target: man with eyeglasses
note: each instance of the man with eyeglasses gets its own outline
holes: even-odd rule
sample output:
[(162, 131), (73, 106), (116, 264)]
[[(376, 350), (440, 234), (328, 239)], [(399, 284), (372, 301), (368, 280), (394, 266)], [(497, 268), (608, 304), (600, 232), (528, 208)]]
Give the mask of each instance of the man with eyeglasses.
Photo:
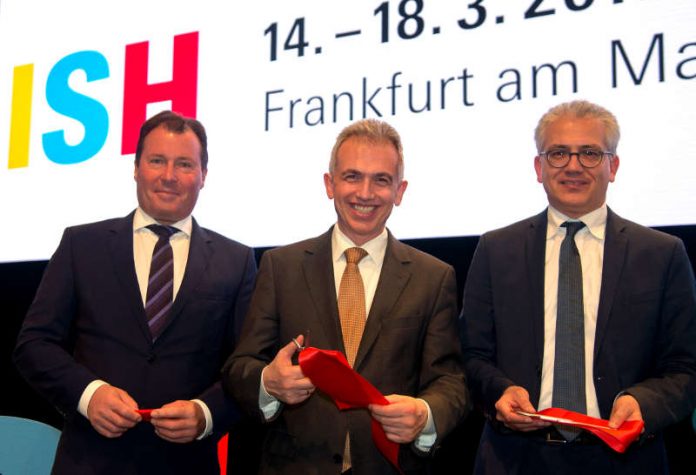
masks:
[[(538, 153), (534, 162), (537, 178), (547, 193), (549, 207), (538, 215), (481, 236), (466, 282), (460, 325), (467, 377), (474, 400), (487, 417), (478, 451), (475, 473), (488, 474), (655, 474), (668, 472), (661, 430), (689, 415), (696, 401), (696, 298), (694, 275), (681, 240), (621, 218), (606, 206), (606, 191), (619, 169), (619, 126), (613, 114), (599, 106), (582, 100), (554, 106), (541, 118), (535, 132)], [(609, 420), (610, 427), (619, 427), (624, 421), (641, 420), (645, 423), (643, 435), (623, 454), (616, 453), (590, 433), (561, 427), (523, 415), (551, 407), (558, 407)]]

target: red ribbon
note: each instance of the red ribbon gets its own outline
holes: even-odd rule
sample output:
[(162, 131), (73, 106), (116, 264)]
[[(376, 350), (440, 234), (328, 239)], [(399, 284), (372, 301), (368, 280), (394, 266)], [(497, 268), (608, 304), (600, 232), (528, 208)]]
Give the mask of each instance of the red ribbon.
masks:
[[(329, 350), (322, 350), (312, 347), (307, 347), (299, 353), (299, 363), (304, 375), (309, 378), (316, 387), (331, 397), (340, 410), (352, 408), (365, 408), (370, 404), (389, 405), (388, 400), (368, 381), (352, 369), (341, 352)], [(398, 464), (399, 444), (388, 440), (382, 426), (373, 417), (371, 425), (373, 439), (378, 449), (401, 474), (402, 472)]]
[(632, 442), (634, 442), (640, 435), (644, 426), (644, 422), (640, 420), (625, 421), (620, 427), (615, 429), (608, 426), (609, 421), (588, 416), (580, 413), (558, 408), (548, 408), (538, 412), (538, 414), (566, 420), (568, 422), (558, 422), (564, 425), (578, 427), (591, 432), (603, 441), (611, 448), (617, 452), (624, 453)]

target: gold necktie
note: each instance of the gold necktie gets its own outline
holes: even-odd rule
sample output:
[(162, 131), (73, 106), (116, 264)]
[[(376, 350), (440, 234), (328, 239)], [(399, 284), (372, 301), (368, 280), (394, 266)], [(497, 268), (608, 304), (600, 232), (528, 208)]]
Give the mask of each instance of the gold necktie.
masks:
[[(359, 271), (358, 264), (362, 258), (368, 254), (363, 248), (354, 247), (345, 250), (346, 266), (340, 282), (338, 301), (338, 306), (343, 338), (347, 359), (352, 368), (354, 364), (362, 334), (365, 326), (366, 314), (365, 294), (363, 282)], [(348, 470), (351, 466), (350, 443), (349, 435), (347, 433), (342, 466), (342, 471)]]
[(364, 249), (357, 247), (345, 249), (346, 265), (340, 284), (338, 298), (338, 306), (343, 338), (347, 359), (350, 365), (353, 366), (365, 325), (366, 317), (365, 292), (363, 283), (357, 263), (368, 254)]

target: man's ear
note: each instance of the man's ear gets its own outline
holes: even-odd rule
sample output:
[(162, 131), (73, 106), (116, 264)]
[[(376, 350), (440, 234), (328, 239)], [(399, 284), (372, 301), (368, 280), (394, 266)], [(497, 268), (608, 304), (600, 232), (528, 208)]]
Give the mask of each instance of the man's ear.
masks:
[(328, 172), (324, 174), (324, 182), (327, 195), (329, 199), (333, 199), (334, 197), (334, 189), (333, 176)]

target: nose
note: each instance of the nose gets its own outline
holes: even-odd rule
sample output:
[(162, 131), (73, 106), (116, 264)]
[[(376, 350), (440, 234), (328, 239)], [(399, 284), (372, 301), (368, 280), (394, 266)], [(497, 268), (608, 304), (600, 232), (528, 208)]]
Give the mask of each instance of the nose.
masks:
[(165, 169), (164, 167), (162, 178), (166, 181), (176, 181), (177, 179), (175, 168), (175, 164), (172, 162), (167, 162)]
[(564, 167), (565, 171), (578, 172), (584, 172), (584, 167), (580, 163), (579, 158), (581, 153), (575, 152), (569, 152), (568, 154), (570, 158), (568, 164)]
[(373, 190), (372, 181), (369, 179), (365, 179), (361, 181), (357, 191), (358, 198), (365, 200), (370, 200), (373, 196)]

